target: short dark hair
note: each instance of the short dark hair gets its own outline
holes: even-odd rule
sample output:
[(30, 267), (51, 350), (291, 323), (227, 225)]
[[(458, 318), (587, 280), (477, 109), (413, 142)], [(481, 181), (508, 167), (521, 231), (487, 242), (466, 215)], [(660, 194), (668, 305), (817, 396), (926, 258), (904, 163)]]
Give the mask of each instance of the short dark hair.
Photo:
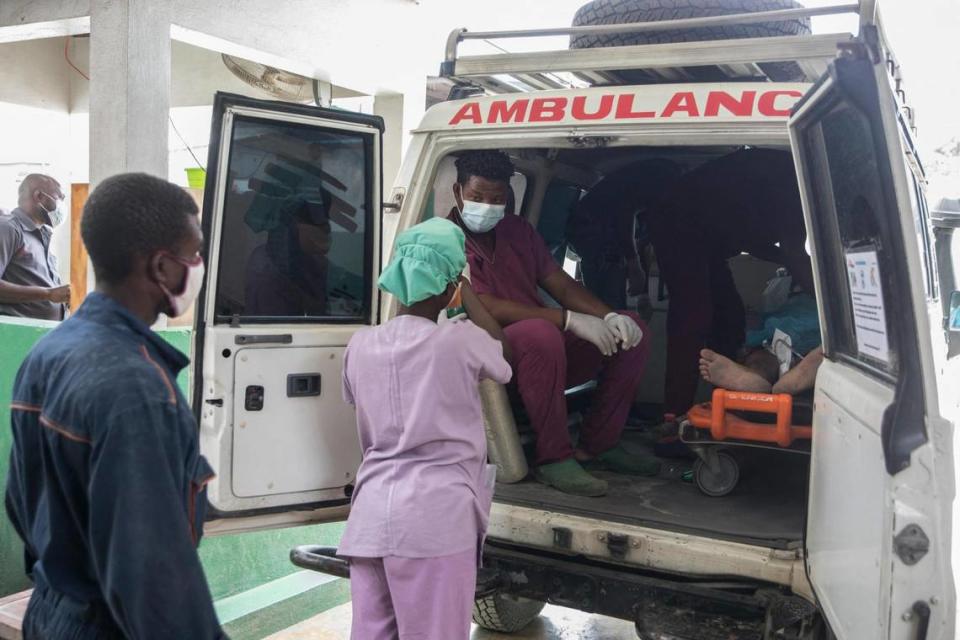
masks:
[(479, 150), (465, 152), (457, 158), (455, 162), (457, 173), (457, 181), (464, 186), (473, 175), (490, 180), (508, 182), (514, 173), (514, 166), (508, 155), (502, 151), (494, 150)]
[(113, 283), (121, 282), (128, 276), (137, 256), (148, 256), (159, 250), (171, 250), (188, 236), (191, 216), (197, 216), (198, 210), (193, 199), (184, 189), (165, 180), (143, 173), (127, 173), (113, 176), (100, 183), (85, 202), (81, 222), (81, 235), (91, 259), (97, 279)]
[[(45, 190), (51, 184), (60, 189), (60, 183), (55, 179), (49, 175), (36, 173), (31, 173), (24, 177), (18, 188), (18, 198), (20, 202), (32, 196), (34, 190)], [(54, 194), (47, 194), (52, 196)]]

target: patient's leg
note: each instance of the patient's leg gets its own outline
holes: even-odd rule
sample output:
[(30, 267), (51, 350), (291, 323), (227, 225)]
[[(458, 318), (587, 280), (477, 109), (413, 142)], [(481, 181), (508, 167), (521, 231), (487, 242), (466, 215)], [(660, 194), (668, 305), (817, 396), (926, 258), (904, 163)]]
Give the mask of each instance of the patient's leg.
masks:
[(781, 377), (773, 386), (773, 393), (785, 393), (794, 395), (814, 388), (815, 384), (817, 371), (823, 359), (823, 352), (822, 347), (818, 347), (809, 353), (793, 368)]
[(700, 371), (704, 379), (717, 387), (731, 390), (766, 393), (771, 393), (771, 383), (761, 375), (750, 369), (736, 362), (709, 349), (701, 350)]
[(760, 375), (767, 380), (769, 384), (773, 385), (780, 377), (780, 364), (775, 354), (765, 349), (752, 349), (742, 358), (741, 363), (746, 368), (755, 373)]

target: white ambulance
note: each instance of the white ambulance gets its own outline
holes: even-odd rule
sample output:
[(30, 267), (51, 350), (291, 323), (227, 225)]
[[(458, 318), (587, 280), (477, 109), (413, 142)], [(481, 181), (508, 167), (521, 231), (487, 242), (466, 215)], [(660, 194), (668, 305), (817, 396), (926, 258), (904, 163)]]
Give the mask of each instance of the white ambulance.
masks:
[[(886, 44), (873, 1), (806, 10), (790, 0), (594, 1), (571, 28), (534, 32), (452, 33), (443, 68), (457, 98), (433, 106), (413, 134), (405, 161), (392, 190), (381, 185), (382, 121), (374, 116), (221, 94), (216, 99), (203, 215), (208, 276), (196, 313), (194, 386), (202, 449), (218, 474), (209, 486), (211, 533), (345, 519), (360, 455), (353, 411), (340, 397), (342, 353), (354, 331), (389, 319), (396, 309), (375, 287), (396, 232), (452, 207), (453, 159), (467, 149), (503, 149), (515, 161), (515, 212), (543, 231), (563, 198), (575, 199), (608, 173), (638, 158), (665, 158), (689, 169), (743, 147), (792, 150), (804, 206), (826, 359), (819, 371), (814, 399), (811, 456), (758, 453), (734, 492), (711, 498), (674, 476), (613, 480), (606, 498), (572, 498), (527, 479), (518, 430), (524, 423), (500, 387), (483, 386), (492, 457), (501, 467), (474, 616), (479, 625), (507, 632), (523, 628), (548, 602), (632, 620), (641, 638), (942, 639), (953, 638), (957, 627), (955, 525), (955, 434), (960, 398), (960, 322), (956, 250), (949, 224), (935, 243), (898, 64)], [(571, 35), (571, 49), (518, 54), (459, 55), (464, 40)], [(637, 402), (662, 403), (667, 294), (655, 298), (649, 324), (655, 350)], [(874, 323), (865, 327), (850, 288), (847, 263), (852, 254), (867, 254), (879, 271)], [(809, 34), (809, 17), (841, 12), (859, 14), (859, 34)], [(297, 563), (346, 576), (346, 568), (329, 549), (303, 548), (292, 553)], [(745, 256), (734, 259), (738, 282), (762, 283), (776, 267)], [(883, 354), (865, 352), (862, 332), (869, 329), (887, 341)], [(869, 204), (852, 211), (856, 197)]]

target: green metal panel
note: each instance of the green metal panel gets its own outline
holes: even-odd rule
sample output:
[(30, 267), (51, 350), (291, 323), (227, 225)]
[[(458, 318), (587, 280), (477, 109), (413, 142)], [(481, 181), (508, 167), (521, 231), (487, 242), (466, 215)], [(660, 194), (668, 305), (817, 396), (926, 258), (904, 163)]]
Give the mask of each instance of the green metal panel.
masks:
[[(10, 426), (10, 408), (12, 388), (15, 376), (20, 364), (32, 346), (56, 324), (42, 321), (22, 321), (11, 319), (4, 319), (0, 324), (0, 492), (5, 494), (12, 437)], [(22, 550), (22, 544), (5, 513), (0, 518), (0, 597), (26, 589), (31, 586), (24, 573)]]

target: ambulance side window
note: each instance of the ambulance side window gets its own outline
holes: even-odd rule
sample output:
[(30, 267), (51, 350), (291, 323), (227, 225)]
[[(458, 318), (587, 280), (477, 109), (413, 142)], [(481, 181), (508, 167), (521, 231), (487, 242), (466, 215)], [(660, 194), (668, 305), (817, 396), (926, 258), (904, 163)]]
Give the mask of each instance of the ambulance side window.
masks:
[(937, 271), (935, 267), (936, 259), (928, 205), (920, 182), (910, 163), (907, 163), (906, 169), (909, 183), (909, 192), (916, 230), (919, 253), (921, 262), (924, 272), (924, 283), (925, 291), (927, 299), (937, 299), (939, 295), (939, 280)]
[(950, 219), (949, 214), (942, 214), (937, 221), (934, 233), (935, 238), (938, 281), (942, 291), (941, 302), (944, 317), (943, 324), (947, 336), (948, 348), (948, 358), (952, 359), (960, 355), (960, 303), (956, 294), (960, 286), (960, 226)]
[(927, 299), (938, 299), (940, 286), (934, 237), (929, 208), (924, 188), (925, 180), (908, 125), (902, 115), (899, 119), (899, 126), (904, 148), (909, 151), (904, 157), (905, 172), (908, 180), (908, 189), (914, 221), (920, 258), (924, 273), (924, 286)]
[(371, 313), (371, 256), (374, 244), (371, 199), (373, 140), (370, 134), (238, 115), (233, 122), (223, 208), (219, 272), (216, 294), (216, 323), (227, 323), (237, 319), (246, 322), (365, 322)]
[(818, 226), (820, 275), (823, 279), (828, 355), (844, 359), (869, 372), (888, 380), (895, 378), (899, 368), (895, 310), (900, 306), (892, 297), (892, 258), (890, 254), (890, 230), (883, 215), (886, 206), (879, 170), (877, 149), (869, 121), (859, 112), (841, 103), (823, 117), (819, 124), (804, 132), (811, 169), (820, 174), (817, 184), (830, 185), (827, 192), (816, 191), (816, 210), (823, 213), (813, 221)]

